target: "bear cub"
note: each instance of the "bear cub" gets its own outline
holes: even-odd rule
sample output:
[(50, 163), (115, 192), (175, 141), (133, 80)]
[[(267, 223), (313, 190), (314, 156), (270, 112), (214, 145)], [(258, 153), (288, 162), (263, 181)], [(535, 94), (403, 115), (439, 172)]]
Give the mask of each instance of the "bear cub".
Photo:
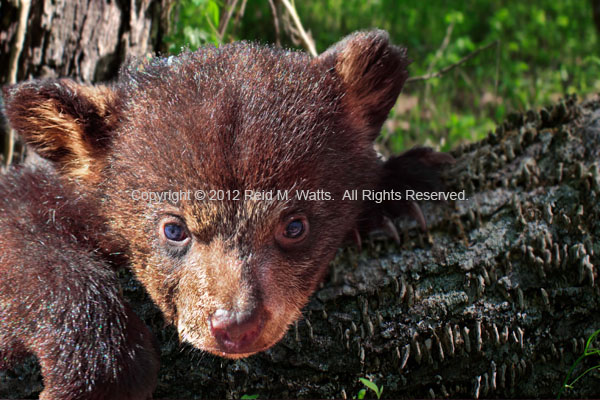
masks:
[[(121, 298), (114, 269), (129, 266), (170, 323), (176, 326), (181, 340), (219, 356), (239, 359), (269, 348), (282, 338), (326, 273), (328, 265), (343, 242), (379, 228), (398, 238), (390, 218), (409, 213), (424, 226), (424, 218), (416, 204), (402, 201), (378, 203), (346, 198), (346, 190), (429, 190), (439, 185), (438, 169), (453, 158), (422, 147), (383, 162), (372, 146), (408, 75), (405, 50), (390, 44), (386, 32), (376, 30), (352, 34), (314, 59), (303, 53), (246, 43), (209, 47), (172, 57), (157, 57), (124, 67), (117, 82), (108, 86), (85, 86), (66, 79), (24, 82), (4, 90), (8, 120), (30, 147), (50, 162), (48, 168), (13, 167), (0, 181), (0, 368), (10, 365), (27, 353), (39, 358), (45, 385), (42, 399), (144, 399), (150, 396), (156, 382), (158, 358), (152, 335)], [(327, 198), (297, 197), (298, 193), (327, 193)]]

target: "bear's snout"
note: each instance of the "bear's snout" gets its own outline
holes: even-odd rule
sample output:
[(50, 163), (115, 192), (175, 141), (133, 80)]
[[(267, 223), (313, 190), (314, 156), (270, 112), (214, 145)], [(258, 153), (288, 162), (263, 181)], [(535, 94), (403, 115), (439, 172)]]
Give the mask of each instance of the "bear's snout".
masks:
[(239, 312), (219, 309), (209, 317), (210, 330), (216, 341), (221, 351), (225, 353), (253, 353), (260, 350), (253, 347), (262, 332), (266, 318), (263, 308), (255, 308), (251, 310)]

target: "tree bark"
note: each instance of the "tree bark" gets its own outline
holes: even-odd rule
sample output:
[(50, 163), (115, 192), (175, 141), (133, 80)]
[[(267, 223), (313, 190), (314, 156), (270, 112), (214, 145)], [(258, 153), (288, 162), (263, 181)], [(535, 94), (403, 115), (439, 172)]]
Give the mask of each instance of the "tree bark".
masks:
[[(113, 1), (109, 0), (33, 0), (31, 6), (27, 27), (24, 48), (20, 57), (17, 77), (19, 81), (31, 78), (46, 78), (66, 76), (86, 82), (106, 81), (115, 77), (120, 65), (130, 56), (139, 56), (161, 49), (163, 35), (166, 33), (166, 14), (173, 1), (157, 0), (130, 1), (126, 0)], [(0, 0), (0, 8), (2, 15), (0, 22), (0, 83), (6, 82), (9, 57), (18, 23), (18, 8), (10, 0)]]

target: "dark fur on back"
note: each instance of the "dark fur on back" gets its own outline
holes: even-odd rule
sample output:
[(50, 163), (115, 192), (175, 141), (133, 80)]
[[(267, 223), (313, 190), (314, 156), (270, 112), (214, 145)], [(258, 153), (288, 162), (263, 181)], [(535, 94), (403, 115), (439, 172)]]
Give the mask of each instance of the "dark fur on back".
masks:
[(151, 335), (139, 319), (121, 299), (113, 265), (122, 258), (114, 252), (113, 244), (103, 236), (103, 225), (98, 219), (95, 207), (76, 192), (68, 190), (49, 169), (15, 168), (10, 170), (0, 181), (0, 318), (0, 368), (9, 367), (26, 354), (35, 354), (40, 362), (46, 388), (42, 394), (42, 398), (81, 399), (129, 399), (144, 398), (152, 392), (154, 385), (152, 370), (157, 371), (158, 362)]

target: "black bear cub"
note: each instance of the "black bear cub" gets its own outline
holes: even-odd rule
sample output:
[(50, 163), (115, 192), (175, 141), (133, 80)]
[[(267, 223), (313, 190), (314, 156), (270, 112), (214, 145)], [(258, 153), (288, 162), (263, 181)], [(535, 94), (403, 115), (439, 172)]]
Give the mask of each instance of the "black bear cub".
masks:
[(355, 32), (313, 60), (306, 54), (246, 43), (236, 43), (133, 64), (123, 70), (119, 81), (111, 86), (85, 86), (66, 80), (26, 82), (4, 90), (8, 121), (32, 148), (53, 166), (36, 170), (14, 168), (1, 180), (0, 275), (0, 362), (6, 365), (31, 352), (40, 359), (45, 386), (43, 399), (143, 399), (150, 396), (156, 380), (158, 362), (153, 337), (120, 297), (113, 269), (130, 266), (166, 318), (178, 330), (180, 339), (208, 352), (230, 358), (244, 357), (271, 347), (281, 339), (323, 277), (337, 249), (348, 238), (360, 239), (360, 233), (382, 227), (394, 234), (390, 218), (405, 212), (424, 222), (417, 205), (407, 202), (378, 203), (347, 198), (346, 190), (424, 189), (436, 186), (438, 167), (452, 158), (421, 147), (383, 163), (372, 146), (407, 77), (405, 50), (390, 44), (384, 31)]

